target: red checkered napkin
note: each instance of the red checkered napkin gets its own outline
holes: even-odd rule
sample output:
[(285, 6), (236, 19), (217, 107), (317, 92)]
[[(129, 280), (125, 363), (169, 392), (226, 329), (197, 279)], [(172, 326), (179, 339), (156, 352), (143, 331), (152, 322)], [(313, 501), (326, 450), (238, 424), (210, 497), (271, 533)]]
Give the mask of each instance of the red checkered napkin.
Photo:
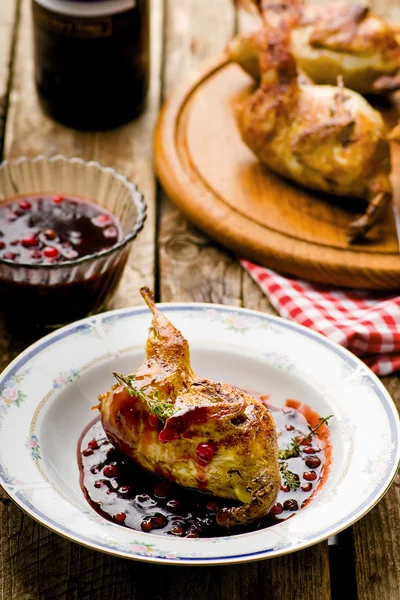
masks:
[(387, 375), (400, 369), (400, 297), (392, 294), (355, 290), (340, 290), (285, 277), (269, 269), (258, 266), (242, 259), (242, 264), (266, 295), (273, 306), (282, 317), (290, 319), (323, 334), (347, 348), (359, 357), (378, 375)]

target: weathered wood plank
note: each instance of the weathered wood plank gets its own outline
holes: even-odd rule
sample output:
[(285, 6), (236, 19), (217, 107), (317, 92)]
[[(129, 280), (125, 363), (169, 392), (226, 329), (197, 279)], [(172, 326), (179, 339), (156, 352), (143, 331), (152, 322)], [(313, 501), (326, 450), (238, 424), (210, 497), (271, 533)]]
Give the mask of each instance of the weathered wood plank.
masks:
[[(356, 577), (358, 600), (395, 600), (399, 599), (400, 581), (400, 475), (397, 474), (394, 484), (386, 496), (370, 513), (353, 526), (354, 552), (356, 567)], [(383, 382), (395, 401), (398, 409), (400, 409), (400, 379), (395, 376), (384, 378)]]
[[(188, 598), (219, 600), (249, 600), (257, 597), (281, 600), (329, 599), (329, 576), (326, 544), (280, 559), (248, 565), (210, 569), (171, 568), (131, 563), (87, 550), (49, 533), (20, 512), (9, 500), (0, 500), (0, 600), (87, 600), (95, 598), (101, 600)], [(172, 206), (163, 201), (163, 215), (160, 225), (161, 300), (201, 300), (239, 304), (268, 311), (268, 303), (253, 282), (242, 273), (234, 258), (224, 253), (186, 224)], [(148, 145), (140, 146), (141, 131), (146, 131), (149, 138), (152, 125), (148, 113), (142, 122), (134, 125), (137, 143), (117, 132), (110, 134), (77, 134), (52, 124), (44, 117), (31, 118), (30, 111), (38, 109), (28, 85), (31, 67), (31, 58), (28, 40), (20, 40), (15, 87), (12, 97), (10, 128), (7, 132), (7, 152), (13, 156), (23, 153), (35, 154), (40, 151), (50, 154), (60, 151), (98, 159), (118, 166), (122, 170), (143, 179), (141, 186), (153, 192), (152, 170), (147, 160)], [(214, 42), (214, 19), (219, 17), (210, 6), (209, 24), (202, 26), (200, 10), (208, 11), (203, 2), (169, 0), (168, 20), (166, 89), (170, 90), (187, 69), (197, 62), (197, 51), (202, 58)], [(359, 599), (395, 598), (386, 594), (384, 563), (376, 558), (377, 548), (382, 548), (384, 538), (394, 558), (389, 567), (396, 573), (390, 575), (389, 590), (395, 590), (400, 561), (394, 549), (399, 520), (395, 507), (398, 496), (396, 489), (396, 496), (385, 514), (395, 524), (393, 536), (388, 538), (386, 528), (380, 540), (378, 527), (382, 516), (372, 517), (388, 501), (389, 496), (356, 527), (373, 518), (376, 548), (372, 548), (367, 526), (355, 546), (360, 564), (358, 581)], [(154, 239), (149, 233), (148, 244), (141, 243), (134, 265), (138, 270), (117, 300), (118, 305), (126, 304), (127, 293), (134, 292), (142, 280), (149, 284), (153, 274), (152, 260)], [(4, 364), (25, 345), (22, 340), (12, 340), (0, 331), (2, 357)], [(147, 168), (130, 170), (129, 160), (136, 160), (143, 149)], [(400, 398), (400, 391), (396, 378), (390, 378), (389, 383), (395, 396)], [(196, 23), (200, 38), (191, 43), (191, 20)], [(151, 111), (157, 112), (158, 92), (152, 96)], [(218, 3), (220, 16), (226, 5), (222, 0)], [(104, 148), (109, 143), (118, 144), (118, 153), (110, 147)], [(167, 57), (173, 50), (175, 63)], [(367, 545), (372, 559), (365, 557)], [(161, 19), (161, 14), (155, 10), (156, 19)], [(39, 141), (39, 135), (44, 136), (48, 141)], [(190, 40), (190, 44), (182, 43), (183, 39)], [(155, 223), (150, 220), (152, 233)]]
[[(113, 131), (101, 133), (79, 133), (61, 126), (49, 119), (40, 111), (34, 89), (31, 32), (30, 0), (22, 0), (21, 20), (17, 32), (16, 54), (13, 69), (13, 84), (10, 96), (5, 145), (5, 157), (10, 158), (27, 155), (63, 153), (68, 156), (79, 156), (113, 166), (137, 182), (148, 203), (148, 217), (145, 228), (134, 245), (122, 282), (113, 302), (114, 306), (125, 306), (139, 302), (138, 290), (141, 284), (154, 285), (155, 261), (155, 205), (156, 185), (152, 168), (152, 130), (159, 110), (163, 12), (163, 0), (152, 0), (152, 82), (147, 112), (134, 123)], [(26, 516), (2, 493), (0, 497), (0, 600), (94, 599), (105, 600), (113, 599), (144, 598), (144, 591), (136, 595), (136, 571), (140, 570), (139, 564), (133, 567), (135, 575), (131, 577), (132, 567), (131, 563), (79, 547), (48, 531)], [(2, 0), (0, 9), (0, 95), (6, 88), (10, 51), (7, 51), (7, 40), (11, 39), (10, 29), (16, 1)], [(0, 360), (2, 368), (33, 339), (23, 339), (8, 332), (5, 323), (0, 323)]]
[[(15, 45), (15, 39), (19, 10), (19, 0), (4, 0), (0, 5), (0, 158), (2, 158), (4, 141), (6, 115), (8, 107), (12, 68)], [(3, 558), (5, 547), (2, 542), (18, 532), (18, 519), (12, 522), (4, 518), (4, 513), (11, 508), (17, 516), (22, 518), (22, 514), (13, 505), (0, 488), (0, 597), (5, 598), (3, 591), (9, 587), (11, 583), (9, 570), (6, 562)], [(1, 335), (3, 329), (0, 322), (0, 366), (1, 370), (11, 359), (13, 354), (10, 350), (10, 337), (6, 335)], [(25, 347), (22, 343), (21, 350)]]
[[(185, 301), (192, 300), (240, 305), (241, 270), (234, 257), (218, 249), (202, 234), (193, 228), (163, 194), (159, 241), (161, 282), (160, 287), (162, 301)], [(205, 58), (221, 52), (233, 34), (235, 25), (235, 15), (233, 6), (228, 0), (219, 0), (205, 4), (200, 0), (170, 0), (167, 4), (166, 35), (163, 81), (163, 97), (169, 95), (180, 81)]]
[(148, 217), (145, 226), (133, 248), (127, 269), (114, 303), (117, 307), (138, 303), (140, 298), (138, 290), (142, 283), (152, 284), (154, 276), (155, 182), (152, 167), (152, 152), (151, 135), (159, 108), (160, 58), (162, 42), (162, 0), (153, 0), (153, 38), (154, 45), (152, 73), (152, 87), (147, 111), (141, 118), (130, 124), (114, 130), (96, 133), (88, 132), (78, 132), (60, 125), (43, 114), (39, 106), (34, 87), (30, 5), (29, 0), (23, 0), (22, 5), (21, 23), (19, 27), (16, 59), (5, 142), (5, 157), (11, 158), (23, 155), (32, 156), (38, 154), (52, 155), (59, 153), (69, 156), (79, 156), (85, 159), (96, 160), (105, 165), (112, 165), (136, 182), (145, 195), (148, 206)]
[(2, 155), (3, 149), (5, 118), (8, 105), (12, 61), (14, 50), (14, 44), (19, 5), (19, 0), (3, 0), (0, 5), (0, 158)]
[[(393, 600), (399, 596), (400, 582), (400, 555), (398, 542), (400, 531), (400, 508), (399, 495), (400, 481), (398, 477), (395, 484), (383, 501), (353, 527), (353, 549), (349, 548), (349, 553), (354, 552), (355, 562), (355, 573), (358, 600), (376, 600), (384, 598), (389, 600)], [(268, 310), (268, 304), (255, 283), (248, 277), (243, 278), (243, 297), (246, 306), (257, 309)], [(400, 5), (393, 0), (376, 0), (370, 3), (374, 10), (396, 23), (400, 21)], [(400, 382), (397, 376), (385, 378), (385, 383), (400, 408)], [(241, 30), (248, 30), (257, 27), (257, 21), (254, 17), (241, 13), (239, 20)], [(342, 589), (345, 597), (349, 592), (347, 585), (343, 580), (342, 585), (335, 583), (335, 589)], [(327, 0), (318, 0), (319, 4), (327, 3)], [(351, 544), (351, 538), (346, 538), (346, 544)]]
[(220, 303), (235, 305), (240, 305), (242, 272), (234, 257), (217, 248), (210, 240), (189, 224), (186, 220), (170, 202), (163, 196), (162, 213), (159, 241), (161, 279), (160, 283), (161, 297), (162, 301), (192, 301)]
[[(194, 229), (163, 195), (159, 240), (160, 262), (160, 289), (162, 301), (204, 301), (240, 305), (271, 312), (269, 304), (258, 288), (242, 270), (236, 258), (209, 241), (205, 236)], [(311, 599), (326, 600), (331, 599), (328, 553), (327, 543), (303, 552), (273, 560), (250, 565), (237, 566), (226, 568), (202, 569), (202, 575), (193, 582), (193, 576), (188, 575), (187, 590), (191, 584), (201, 596), (213, 590), (216, 581), (222, 599), (275, 598), (279, 600)], [(229, 14), (229, 4), (224, 0), (220, 0), (204, 10), (204, 2), (196, 0), (178, 2), (171, 0), (167, 3), (167, 32), (163, 91), (165, 96), (172, 92), (177, 82), (204, 58), (221, 52), (233, 31), (234, 20)], [(186, 576), (179, 569), (176, 580), (176, 592), (181, 589)], [(167, 590), (164, 597), (186, 597)]]

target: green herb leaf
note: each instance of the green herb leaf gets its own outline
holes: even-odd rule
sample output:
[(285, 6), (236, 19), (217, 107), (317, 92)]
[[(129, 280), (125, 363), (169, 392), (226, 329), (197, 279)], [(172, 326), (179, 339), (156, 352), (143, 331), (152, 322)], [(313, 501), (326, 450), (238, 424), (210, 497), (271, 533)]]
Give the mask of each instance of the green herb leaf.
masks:
[(145, 391), (149, 386), (138, 387), (135, 383), (137, 382), (135, 375), (125, 375), (115, 372), (112, 374), (122, 386), (128, 391), (129, 395), (138, 397), (145, 402), (151, 414), (158, 417), (161, 421), (165, 421), (174, 415), (175, 411), (174, 405), (166, 401), (161, 401), (159, 397), (159, 391), (156, 390), (152, 393), (146, 393)]
[(164, 421), (173, 416), (175, 412), (174, 406), (167, 402), (162, 402), (154, 398), (156, 391), (151, 398), (149, 396), (148, 404), (150, 412), (161, 420)]
[(278, 458), (281, 460), (286, 460), (291, 458), (298, 457), (300, 454), (301, 449), (300, 448), (300, 444), (293, 438), (292, 438), (290, 446), (283, 450), (279, 450), (278, 453)]
[(135, 386), (133, 382), (136, 382), (136, 375), (124, 375), (116, 372), (112, 373), (119, 383), (125, 387), (130, 396), (134, 396), (138, 397), (147, 402), (147, 397), (141, 388)]
[(306, 437), (302, 439), (300, 443), (305, 443), (305, 442), (309, 443), (313, 437), (317, 434), (318, 429), (324, 424), (327, 424), (329, 420), (334, 416), (332, 415), (327, 416), (329, 417), (323, 417), (319, 418), (317, 425), (313, 428), (309, 425), (308, 426), (309, 432), (310, 432)]
[(296, 491), (300, 485), (300, 481), (298, 477), (291, 471), (287, 468), (288, 466), (286, 462), (282, 462), (279, 468), (284, 480), (284, 482), (291, 490)]
[(278, 451), (278, 458), (281, 460), (286, 460), (292, 458), (298, 457), (301, 452), (301, 445), (305, 443), (310, 443), (312, 438), (317, 435), (318, 429), (324, 424), (328, 423), (329, 419), (333, 417), (333, 415), (329, 415), (328, 417), (321, 417), (318, 421), (317, 425), (313, 428), (308, 424), (309, 434), (303, 438), (299, 439), (292, 438), (290, 445), (286, 449)]

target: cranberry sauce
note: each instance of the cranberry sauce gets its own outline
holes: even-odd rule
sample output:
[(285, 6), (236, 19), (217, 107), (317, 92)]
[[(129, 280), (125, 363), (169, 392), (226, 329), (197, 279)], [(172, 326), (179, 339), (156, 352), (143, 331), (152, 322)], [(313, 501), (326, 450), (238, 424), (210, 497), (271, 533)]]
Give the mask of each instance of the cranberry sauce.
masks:
[(80, 199), (61, 196), (42, 195), (21, 197), (0, 205), (0, 258), (16, 262), (38, 264), (60, 263), (96, 253), (113, 245), (120, 239), (119, 225), (111, 214), (95, 204)]
[[(309, 443), (300, 443), (301, 450), (298, 456), (281, 460), (282, 484), (275, 503), (268, 516), (249, 526), (228, 530), (216, 524), (216, 514), (220, 508), (234, 505), (233, 501), (214, 497), (200, 491), (184, 488), (161, 479), (133, 464), (119, 454), (108, 441), (98, 417), (84, 432), (78, 444), (78, 459), (81, 474), (80, 483), (87, 500), (96, 511), (107, 519), (124, 526), (141, 531), (183, 537), (215, 537), (255, 531), (275, 524), (290, 517), (306, 505), (321, 482), (329, 462), (328, 455), (329, 442), (314, 436)], [(282, 409), (268, 406), (273, 415), (278, 433), (279, 447), (283, 451), (290, 447), (293, 439), (297, 438), (302, 442), (309, 433), (308, 422), (301, 412), (295, 408), (286, 407)]]
[(113, 292), (121, 276), (127, 257), (127, 252), (118, 253), (107, 264), (93, 261), (80, 267), (69, 265), (68, 261), (91, 255), (114, 246), (122, 237), (121, 227), (116, 218), (107, 211), (91, 202), (77, 198), (42, 194), (20, 197), (0, 204), (0, 257), (7, 262), (0, 262), (0, 311), (5, 313), (10, 327), (18, 327), (24, 331), (31, 327), (57, 326), (86, 316), (102, 309)]
[[(326, 438), (326, 434), (320, 438), (317, 436), (307, 437), (309, 433), (308, 424), (315, 426), (319, 417), (306, 406), (296, 402), (299, 409), (288, 406), (281, 410), (268, 405), (269, 409), (273, 415), (279, 437), (278, 442), (281, 455), (293, 447), (292, 441), (299, 441), (299, 455), (288, 458), (280, 458), (279, 462), (281, 470), (282, 485), (276, 501), (269, 514), (279, 518), (277, 520), (284, 520), (296, 511), (302, 508), (310, 501), (310, 497), (322, 482), (322, 476), (327, 474), (330, 460), (330, 446)], [(304, 408), (306, 416), (313, 415), (308, 421), (302, 412)]]

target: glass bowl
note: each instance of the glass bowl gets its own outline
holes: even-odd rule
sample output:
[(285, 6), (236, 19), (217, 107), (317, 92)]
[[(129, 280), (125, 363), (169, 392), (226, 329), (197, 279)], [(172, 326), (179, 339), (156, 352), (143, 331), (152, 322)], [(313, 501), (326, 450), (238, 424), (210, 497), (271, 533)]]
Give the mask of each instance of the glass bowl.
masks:
[(143, 226), (146, 215), (146, 205), (135, 184), (111, 168), (106, 168), (94, 161), (86, 162), (79, 158), (68, 158), (58, 155), (50, 158), (39, 156), (32, 158), (23, 157), (13, 161), (5, 161), (0, 166), (0, 203), (24, 195), (44, 194), (71, 196), (91, 201), (109, 211), (119, 222), (122, 233), (121, 240), (111, 247), (86, 256), (56, 264), (34, 264), (10, 261), (0, 257), (0, 311), (4, 312), (8, 321), (53, 328), (101, 311), (111, 297), (122, 275), (128, 256), (131, 244)]

